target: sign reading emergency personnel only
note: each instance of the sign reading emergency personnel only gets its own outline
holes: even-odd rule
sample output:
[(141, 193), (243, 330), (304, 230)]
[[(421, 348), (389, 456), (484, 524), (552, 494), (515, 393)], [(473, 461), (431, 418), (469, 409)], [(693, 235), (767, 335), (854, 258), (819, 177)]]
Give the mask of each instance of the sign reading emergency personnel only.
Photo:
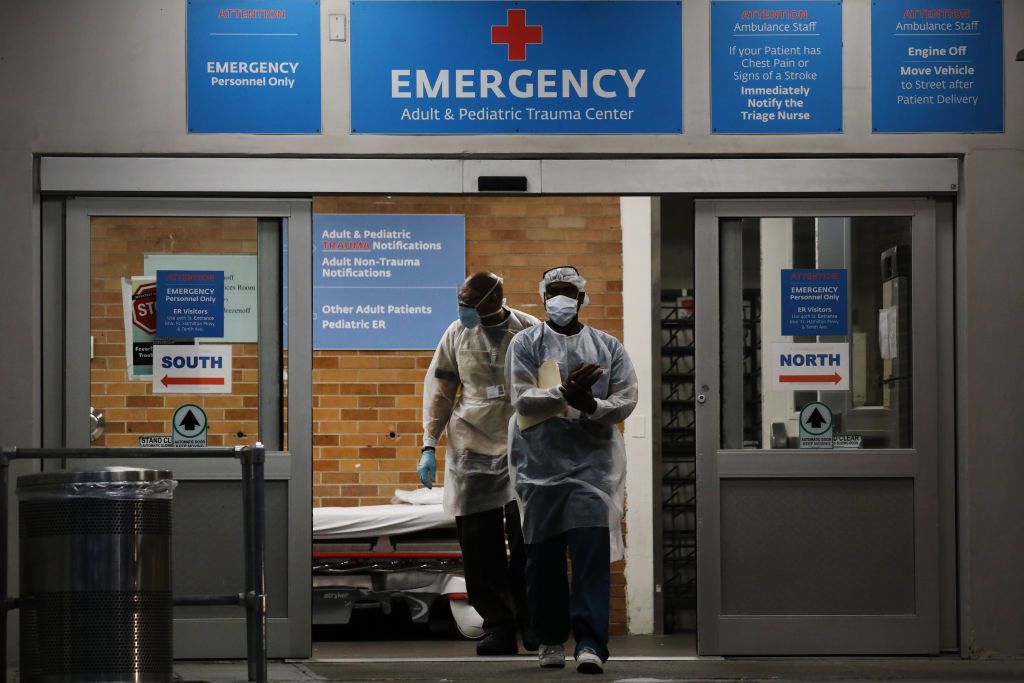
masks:
[(153, 350), (153, 393), (176, 393), (194, 394), (199, 393), (232, 393), (232, 347), (228, 345), (202, 345), (188, 346), (154, 345)]
[(847, 390), (849, 386), (849, 345), (845, 343), (774, 343), (772, 347), (772, 388), (778, 391), (811, 390)]

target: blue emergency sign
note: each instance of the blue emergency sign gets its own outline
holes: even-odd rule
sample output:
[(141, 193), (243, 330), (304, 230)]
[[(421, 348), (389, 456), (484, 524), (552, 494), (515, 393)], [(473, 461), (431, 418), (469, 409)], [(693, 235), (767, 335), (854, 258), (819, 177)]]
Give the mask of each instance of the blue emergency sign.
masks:
[(158, 270), (156, 276), (156, 300), (157, 336), (165, 338), (186, 338), (205, 337), (218, 338), (224, 336), (224, 271)]
[(930, 0), (926, 3), (903, 0), (873, 0), (871, 13), (872, 29), (872, 131), (881, 133), (946, 132), (1000, 132), (1004, 130), (1003, 0)]
[(680, 0), (584, 0), (497, 2), (488, 0), (436, 1), (352, 0), (351, 5), (351, 128), (355, 134), (645, 134), (682, 133), (682, 6)]
[(321, 72), (320, 5), (319, 0), (248, 0), (240, 6), (220, 0), (189, 0), (187, 6), (187, 119), (189, 133), (317, 134), (321, 132)]
[(757, 1), (737, 0), (716, 0), (711, 3), (711, 126), (714, 134), (767, 134), (842, 133), (842, 2), (838, 0)]
[(795, 336), (843, 336), (848, 334), (848, 293), (846, 269), (782, 269), (781, 274), (781, 334)]

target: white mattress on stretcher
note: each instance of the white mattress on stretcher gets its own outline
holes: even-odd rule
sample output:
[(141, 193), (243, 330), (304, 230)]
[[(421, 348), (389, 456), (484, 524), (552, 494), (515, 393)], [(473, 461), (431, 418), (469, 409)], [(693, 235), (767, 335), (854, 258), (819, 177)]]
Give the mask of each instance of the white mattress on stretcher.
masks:
[(455, 517), (445, 512), (441, 504), (424, 505), (394, 504), (354, 507), (321, 507), (313, 509), (313, 536), (315, 540), (342, 539), (400, 534), (439, 528), (455, 527)]

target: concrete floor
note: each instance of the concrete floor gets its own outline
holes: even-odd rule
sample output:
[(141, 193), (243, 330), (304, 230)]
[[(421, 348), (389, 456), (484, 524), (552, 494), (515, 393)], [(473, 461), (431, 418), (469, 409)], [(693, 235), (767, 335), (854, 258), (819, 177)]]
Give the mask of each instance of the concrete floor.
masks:
[[(313, 659), (305, 661), (272, 661), (268, 667), (269, 680), (275, 683), (322, 683), (346, 681), (356, 683), (535, 683), (595, 679), (610, 683), (759, 682), (777, 683), (814, 681), (845, 682), (908, 681), (953, 682), (1024, 681), (1024, 661), (963, 660), (953, 657), (913, 658), (738, 658), (696, 657), (693, 636), (632, 636), (611, 639), (612, 656), (602, 677), (584, 678), (576, 672), (571, 659), (564, 670), (540, 670), (534, 655), (525, 653), (516, 657), (476, 658), (472, 642), (460, 640), (315, 643)], [(206, 662), (178, 661), (175, 667), (175, 683), (245, 683), (248, 674), (245, 662)], [(18, 682), (17, 672), (10, 670), (8, 680)]]
[[(631, 636), (611, 639), (612, 657), (601, 680), (618, 683), (671, 683), (725, 681), (768, 681), (775, 683), (814, 681), (932, 681), (937, 682), (1024, 681), (1024, 661), (967, 661), (952, 657), (916, 658), (697, 658), (693, 636)], [(538, 667), (534, 655), (525, 653), (515, 657), (479, 658), (474, 655), (473, 642), (456, 640), (381, 642), (316, 642), (312, 660), (297, 662), (271, 662), (268, 677), (276, 683), (315, 683), (339, 681), (374, 683), (393, 681), (403, 683), (520, 683), (581, 680), (569, 660), (565, 670), (543, 670)], [(246, 680), (246, 664), (237, 662), (178, 662), (175, 678), (182, 683), (204, 681), (223, 683)]]

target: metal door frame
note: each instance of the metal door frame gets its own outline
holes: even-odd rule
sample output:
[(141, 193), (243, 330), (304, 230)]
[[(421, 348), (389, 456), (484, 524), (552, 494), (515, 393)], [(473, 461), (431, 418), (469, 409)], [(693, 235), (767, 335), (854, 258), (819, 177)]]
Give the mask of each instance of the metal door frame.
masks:
[[(922, 199), (811, 199), (803, 200), (697, 200), (695, 214), (695, 266), (697, 325), (697, 385), (708, 400), (697, 408), (698, 519), (698, 646), (701, 654), (879, 654), (938, 653), (940, 640), (939, 586), (939, 398), (939, 377), (953, 370), (940, 364), (941, 321), (937, 314), (937, 239), (934, 201)], [(720, 349), (719, 293), (720, 289), (719, 222), (721, 218), (824, 216), (894, 216), (912, 216), (913, 260), (914, 447), (910, 449), (829, 453), (826, 460), (818, 451), (724, 450), (720, 447), (719, 363)], [(893, 477), (914, 479), (915, 587), (916, 615), (747, 616), (721, 615), (720, 479), (777, 477)], [(837, 651), (828, 643), (838, 638), (848, 639), (850, 649)]]
[[(90, 346), (90, 235), (93, 216), (255, 217), (265, 227), (263, 219), (280, 220), (289, 240), (288, 273), (293, 282), (311, 281), (311, 259), (301, 257), (311, 251), (311, 200), (303, 199), (288, 200), (173, 198), (146, 199), (140, 198), (44, 199), (44, 258), (63, 264), (60, 273), (63, 284), (47, 291), (44, 342), (53, 352), (44, 362), (44, 377), (50, 377), (48, 398), (44, 402), (44, 437), (53, 445), (88, 448), (88, 421), (69, 417), (87, 415), (89, 407), (90, 362), (83, 350)], [(288, 287), (288, 451), (267, 451), (266, 480), (288, 481), (288, 617), (268, 619), (268, 644), (270, 657), (309, 657), (311, 650), (311, 573), (309, 567), (312, 531), (308, 513), (312, 505), (312, 303), (305, 286)], [(244, 656), (244, 617), (176, 620), (176, 656), (188, 658), (226, 658)], [(179, 478), (199, 480), (234, 480), (240, 478), (238, 464), (220, 460), (183, 458), (160, 461)], [(264, 396), (264, 391), (280, 391), (281, 379), (260, 371), (260, 414), (279, 396)], [(239, 627), (238, 643), (224, 641), (222, 627), (237, 622)], [(272, 349), (260, 342), (260, 355), (280, 353), (280, 349)], [(280, 429), (271, 429), (269, 437), (280, 439)], [(268, 321), (260, 320), (261, 341)], [(135, 464), (103, 462), (95, 465)]]

